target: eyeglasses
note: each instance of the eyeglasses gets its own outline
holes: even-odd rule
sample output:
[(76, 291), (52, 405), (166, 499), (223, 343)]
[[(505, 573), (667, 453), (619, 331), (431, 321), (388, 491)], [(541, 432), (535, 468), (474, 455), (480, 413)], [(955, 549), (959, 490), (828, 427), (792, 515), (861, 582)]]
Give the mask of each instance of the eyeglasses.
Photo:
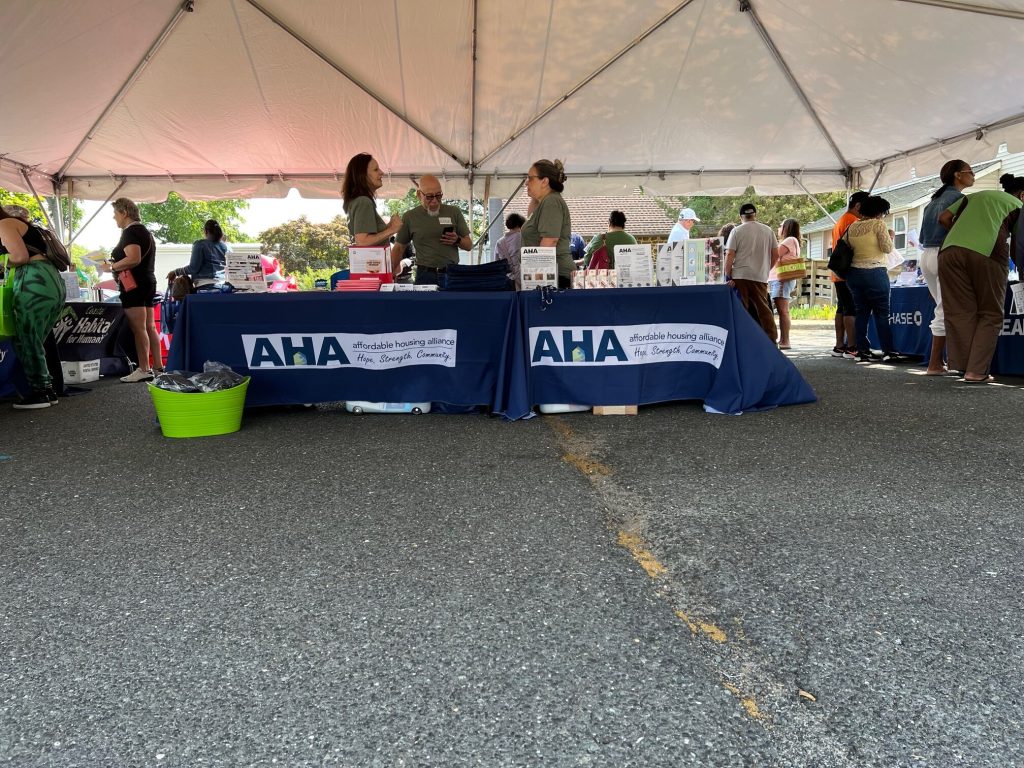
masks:
[(531, 180), (538, 180), (543, 178), (537, 175), (527, 175), (526, 178), (528, 181)]
[(440, 193), (429, 194), (420, 192), (424, 199), (424, 200), (431, 201), (441, 201), (443, 198), (443, 193), (439, 192)]

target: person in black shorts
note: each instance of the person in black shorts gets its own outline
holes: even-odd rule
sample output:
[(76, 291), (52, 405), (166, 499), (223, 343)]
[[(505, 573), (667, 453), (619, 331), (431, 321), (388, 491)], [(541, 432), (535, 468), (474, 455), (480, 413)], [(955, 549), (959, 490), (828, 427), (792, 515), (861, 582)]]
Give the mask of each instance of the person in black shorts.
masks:
[(150, 362), (151, 351), (158, 371), (162, 370), (159, 338), (154, 322), (154, 298), (157, 284), (155, 274), (155, 241), (148, 229), (141, 224), (138, 206), (128, 198), (118, 198), (113, 204), (115, 224), (123, 230), (120, 240), (111, 253), (110, 267), (119, 284), (121, 304), (134, 338), (138, 361), (138, 368), (120, 380), (126, 383), (149, 381), (154, 377), (154, 367)]

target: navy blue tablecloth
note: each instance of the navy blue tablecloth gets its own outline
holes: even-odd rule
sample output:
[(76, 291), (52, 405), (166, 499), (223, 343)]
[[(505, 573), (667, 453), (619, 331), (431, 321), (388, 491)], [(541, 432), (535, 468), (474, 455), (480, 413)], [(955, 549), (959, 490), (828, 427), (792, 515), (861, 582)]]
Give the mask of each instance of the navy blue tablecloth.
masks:
[[(894, 287), (890, 294), (890, 324), (896, 349), (902, 353), (926, 357), (930, 354), (931, 338), (930, 324), (934, 316), (935, 305), (926, 286)], [(1024, 375), (1024, 316), (1010, 314), (1012, 293), (1007, 289), (1004, 311), (1004, 322), (991, 367), (993, 373), (1008, 375)], [(874, 346), (879, 347), (873, 321), (869, 325), (869, 339)]]
[(791, 362), (774, 345), (742, 305), (734, 289), (721, 285), (673, 288), (580, 290), (549, 293), (550, 303), (538, 292), (521, 292), (520, 303), (524, 329), (519, 362), (526, 375), (513, 371), (510, 382), (525, 386), (525, 392), (511, 392), (509, 397), (527, 396), (530, 405), (547, 403), (607, 405), (641, 404), (690, 399), (702, 400), (706, 409), (730, 414), (815, 401), (816, 395)]
[(197, 294), (187, 297), (176, 321), (168, 362), (169, 369), (198, 371), (207, 360), (218, 361), (252, 377), (245, 402), (249, 406), (357, 400), (392, 402), (441, 402), (464, 406), (484, 405), (509, 418), (522, 418), (527, 412), (510, 410), (505, 395), (513, 345), (518, 335), (518, 310), (515, 293), (331, 293), (305, 292), (286, 294)]

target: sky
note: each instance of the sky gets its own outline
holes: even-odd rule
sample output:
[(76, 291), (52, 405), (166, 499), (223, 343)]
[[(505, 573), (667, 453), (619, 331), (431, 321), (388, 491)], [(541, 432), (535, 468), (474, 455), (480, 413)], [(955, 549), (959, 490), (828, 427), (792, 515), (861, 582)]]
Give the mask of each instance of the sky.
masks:
[[(272, 199), (256, 198), (249, 200), (249, 208), (242, 212), (245, 219), (241, 229), (255, 240), (258, 233), (270, 227), (305, 216), (312, 222), (325, 223), (342, 213), (342, 200), (338, 199), (303, 199), (294, 188), (285, 199)], [(105, 248), (109, 250), (117, 243), (121, 233), (114, 223), (110, 204), (105, 204), (94, 220), (84, 229), (75, 242), (91, 249)], [(83, 221), (87, 221), (101, 206), (101, 201), (82, 201), (85, 214)]]

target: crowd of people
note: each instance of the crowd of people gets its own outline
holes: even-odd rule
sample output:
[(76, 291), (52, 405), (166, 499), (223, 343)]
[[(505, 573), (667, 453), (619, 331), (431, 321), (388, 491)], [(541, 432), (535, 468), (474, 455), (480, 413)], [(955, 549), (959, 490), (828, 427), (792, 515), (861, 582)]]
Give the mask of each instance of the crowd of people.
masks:
[[(1003, 319), (1003, 303), (1012, 248), (1018, 262), (1024, 252), (1022, 207), (1024, 178), (1006, 174), (1000, 178), (1002, 189), (963, 194), (974, 182), (974, 172), (966, 161), (950, 160), (940, 170), (941, 185), (924, 210), (920, 229), (921, 271), (936, 306), (927, 376), (956, 372), (967, 382), (990, 381), (989, 369)], [(853, 252), (849, 270), (832, 276), (837, 301), (833, 355), (863, 362), (904, 362), (907, 358), (896, 349), (889, 321), (889, 255), (894, 252), (893, 232), (885, 223), (891, 207), (886, 199), (859, 190), (849, 197), (847, 208), (832, 229), (832, 246), (844, 238)], [(469, 228), (459, 208), (445, 203), (440, 181), (433, 175), (421, 177), (417, 194), (420, 205), (385, 222), (377, 211), (376, 193), (383, 185), (383, 171), (371, 154), (359, 153), (348, 162), (341, 192), (354, 246), (382, 246), (394, 241), (392, 268), (400, 271), (406, 249), (416, 249), (416, 284), (437, 284), (443, 272), (473, 246)], [(32, 391), (13, 406), (26, 409), (50, 407), (59, 401), (46, 357), (55, 358), (50, 332), (65, 301), (65, 285), (54, 265), (46, 258), (46, 246), (25, 208), (0, 206), (0, 252), (6, 253), (13, 270), (16, 335), (14, 342)], [(561, 161), (541, 159), (530, 166), (525, 177), (529, 215), (510, 214), (505, 222), (507, 233), (495, 245), (495, 258), (508, 260), (514, 278), (522, 247), (553, 247), (556, 254), (558, 287), (568, 290), (574, 269), (614, 268), (614, 246), (636, 243), (620, 210), (611, 211), (606, 232), (594, 236), (587, 245), (572, 229), (569, 209), (562, 196), (567, 178)], [(776, 231), (757, 220), (756, 205), (745, 202), (739, 209), (739, 223), (723, 225), (718, 235), (724, 246), (724, 278), (768, 336), (781, 349), (791, 348), (789, 305), (797, 280), (780, 278), (779, 261), (800, 257), (801, 241), (799, 222), (787, 218)], [(113, 202), (113, 217), (122, 234), (107, 263), (117, 282), (121, 304), (134, 340), (138, 366), (121, 381), (128, 383), (148, 381), (162, 371), (159, 338), (154, 322), (155, 240), (140, 220), (138, 205), (124, 197)], [(169, 282), (187, 276), (194, 291), (222, 289), (228, 249), (220, 223), (211, 219), (204, 225), (204, 237), (193, 244), (190, 263), (167, 274)], [(699, 217), (691, 208), (682, 208), (668, 240), (686, 240)], [(872, 351), (868, 336), (868, 323), (873, 318), (882, 352)]]
[[(963, 192), (974, 184), (974, 172), (966, 161), (958, 159), (946, 162), (939, 171), (940, 185), (923, 211), (919, 238), (921, 247), (920, 270), (937, 308), (930, 326), (933, 340), (925, 375), (938, 376), (953, 372), (969, 384), (991, 381), (989, 371), (1001, 328), (1011, 249), (1017, 263), (1024, 244), (1020, 212), (1024, 198), (1024, 178), (1005, 173), (1000, 179), (1001, 190), (985, 190), (966, 196)], [(833, 248), (844, 237), (854, 251), (851, 266), (842, 276), (833, 275), (837, 300), (835, 323), (836, 342), (831, 355), (863, 362), (904, 362), (908, 359), (896, 349), (889, 321), (890, 291), (887, 256), (894, 251), (893, 233), (884, 222), (891, 208), (888, 200), (859, 190), (849, 197), (848, 208), (832, 229)], [(869, 319), (873, 319), (882, 352), (872, 351), (867, 334)]]

